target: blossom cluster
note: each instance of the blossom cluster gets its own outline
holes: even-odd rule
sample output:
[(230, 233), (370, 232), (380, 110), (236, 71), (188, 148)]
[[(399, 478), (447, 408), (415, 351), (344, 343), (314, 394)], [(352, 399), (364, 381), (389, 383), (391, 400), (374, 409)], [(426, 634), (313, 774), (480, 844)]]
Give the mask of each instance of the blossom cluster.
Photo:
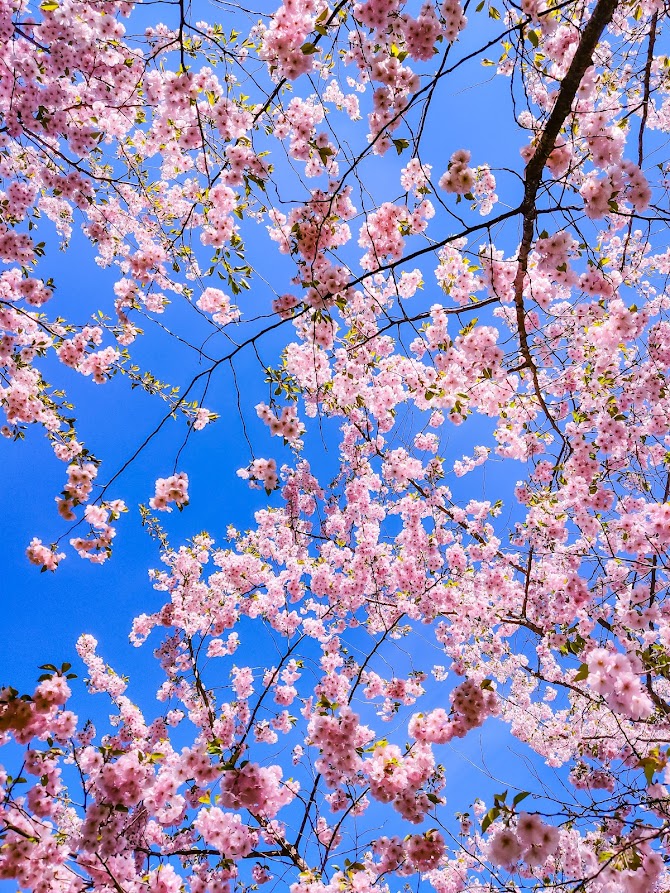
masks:
[(149, 506), (153, 509), (161, 511), (171, 511), (170, 504), (175, 503), (180, 510), (189, 503), (188, 486), (189, 482), (187, 473), (181, 472), (166, 478), (157, 478), (155, 486), (155, 494), (149, 501)]

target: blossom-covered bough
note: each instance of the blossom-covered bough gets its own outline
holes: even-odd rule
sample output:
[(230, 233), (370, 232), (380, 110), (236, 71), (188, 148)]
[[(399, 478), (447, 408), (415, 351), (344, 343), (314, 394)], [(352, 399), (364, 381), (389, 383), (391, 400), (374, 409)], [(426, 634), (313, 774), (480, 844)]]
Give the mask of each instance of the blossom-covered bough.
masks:
[[(670, 269), (667, 134), (670, 129), (670, 78), (665, 5), (659, 0), (526, 0), (506, 3), (289, 0), (276, 9), (102, 0), (0, 0), (0, 346), (3, 434), (17, 441), (41, 426), (67, 471), (57, 506), (68, 533), (51, 546), (34, 537), (27, 558), (42, 569), (55, 570), (69, 547), (96, 564), (110, 557), (127, 471), (156, 434), (175, 428), (179, 466), (158, 468), (141, 512), (162, 545), (164, 568), (151, 574), (164, 606), (133, 621), (131, 639), (154, 648), (164, 676), (153, 715), (145, 716), (85, 631), (77, 644), (91, 690), (111, 699), (111, 726), (98, 730), (69, 711), (71, 665), (47, 665), (34, 693), (0, 689), (0, 742), (7, 745), (0, 776), (0, 879), (38, 893), (213, 893), (264, 888), (306, 893), (543, 889), (643, 893), (670, 889), (670, 607), (667, 600), (670, 533)], [(189, 505), (188, 466), (200, 430), (219, 414), (252, 410), (269, 429), (239, 473), (268, 496), (250, 531), (223, 528), (172, 549), (154, 513)], [(119, 469), (85, 448), (56, 361), (101, 385), (116, 374), (165, 403), (165, 417)], [(451, 745), (488, 722), (501, 723), (554, 771), (484, 803), (445, 804)], [(76, 244), (76, 225), (94, 245), (99, 265), (117, 270), (113, 297), (64, 316), (48, 261), (56, 242)], [(161, 339), (199, 357), (193, 378), (166, 385), (134, 359), (136, 339)], [(482, 139), (463, 117), (462, 91), (483, 74), (467, 110), (473, 120), (508, 112), (507, 127)], [(236, 373), (268, 380), (269, 400), (247, 408)], [(266, 339), (284, 346), (271, 369), (255, 362)], [(254, 258), (276, 252), (273, 279), (265, 282)], [(337, 471), (323, 470), (322, 437), (339, 457)]]

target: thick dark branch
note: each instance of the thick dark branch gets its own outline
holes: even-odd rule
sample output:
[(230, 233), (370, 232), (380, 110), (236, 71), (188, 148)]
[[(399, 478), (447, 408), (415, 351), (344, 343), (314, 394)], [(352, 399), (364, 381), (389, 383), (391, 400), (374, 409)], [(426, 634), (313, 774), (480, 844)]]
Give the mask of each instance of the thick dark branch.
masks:
[[(302, 872), (309, 872), (309, 864), (303, 859), (295, 845), (290, 843), (282, 837), (278, 837), (274, 831), (269, 832), (278, 845), (283, 855), (287, 856), (296, 867)], [(269, 820), (263, 816), (251, 813), (253, 817), (264, 830), (268, 829), (270, 825)]]
[(638, 166), (642, 167), (644, 156), (643, 143), (648, 114), (648, 110), (650, 94), (651, 71), (653, 62), (653, 55), (657, 30), (658, 12), (654, 12), (651, 20), (649, 34), (647, 58), (644, 73), (644, 80), (641, 121), (638, 136)]
[(586, 70), (593, 64), (593, 54), (604, 30), (612, 19), (619, 0), (598, 0), (591, 17), (583, 30), (580, 41), (568, 71), (562, 81), (556, 101), (535, 151), (525, 170), (525, 188), (523, 210), (534, 208), (537, 193), (545, 164), (555, 145), (556, 140), (571, 110), (576, 94)]
[(515, 308), (520, 347), (525, 367), (530, 369), (537, 398), (551, 425), (562, 438), (562, 433), (550, 413), (542, 395), (537, 370), (531, 354), (525, 322), (525, 308), (523, 298), (523, 291), (528, 265), (528, 260), (533, 241), (536, 215), (536, 201), (545, 165), (555, 146), (556, 140), (571, 110), (576, 94), (586, 70), (593, 64), (593, 54), (604, 30), (611, 20), (617, 5), (617, 0), (598, 0), (591, 17), (582, 31), (582, 36), (568, 71), (562, 82), (554, 105), (532, 157), (526, 166), (524, 196), (520, 208), (523, 215), (522, 238), (518, 254), (518, 264), (514, 284)]

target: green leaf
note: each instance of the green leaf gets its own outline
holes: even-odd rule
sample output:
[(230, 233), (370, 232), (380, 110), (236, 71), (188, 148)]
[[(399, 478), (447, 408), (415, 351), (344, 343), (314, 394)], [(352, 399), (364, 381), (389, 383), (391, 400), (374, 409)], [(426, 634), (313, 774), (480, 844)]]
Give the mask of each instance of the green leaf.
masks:
[(44, 0), (40, 5), (40, 10), (47, 12), (48, 11), (53, 11), (59, 8), (59, 4), (53, 0)]
[(312, 43), (308, 42), (302, 45), (301, 50), (304, 55), (311, 55), (317, 53), (319, 49)]
[(523, 791), (516, 795), (513, 800), (513, 807), (515, 807), (526, 798), (531, 794), (529, 792)]
[(326, 165), (328, 161), (328, 158), (332, 156), (333, 152), (331, 148), (326, 146), (327, 147), (320, 147), (318, 150), (319, 155), (323, 164)]
[(665, 760), (659, 760), (658, 756), (653, 751), (650, 755), (639, 760), (638, 764), (638, 768), (642, 768), (644, 773), (645, 778), (648, 785), (652, 784), (654, 774), (662, 769), (665, 764)]
[(393, 143), (399, 156), (405, 149), (409, 147), (409, 141), (405, 139), (393, 139)]
[(587, 664), (581, 664), (579, 669), (573, 680), (574, 681), (581, 681), (587, 679), (589, 672)]
[(481, 828), (483, 834), (494, 821), (498, 818), (500, 814), (500, 810), (494, 807), (489, 809), (482, 821)]

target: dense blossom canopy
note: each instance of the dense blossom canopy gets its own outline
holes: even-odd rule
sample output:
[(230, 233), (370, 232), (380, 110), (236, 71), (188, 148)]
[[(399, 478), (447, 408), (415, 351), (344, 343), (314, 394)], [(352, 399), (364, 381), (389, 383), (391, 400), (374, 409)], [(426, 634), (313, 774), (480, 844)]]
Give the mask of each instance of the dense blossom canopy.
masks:
[[(77, 647), (90, 690), (111, 702), (110, 725), (97, 730), (70, 710), (71, 665), (47, 666), (34, 691), (0, 688), (0, 879), (36, 893), (226, 893), (259, 888), (305, 893), (505, 890), (566, 888), (583, 893), (652, 893), (670, 890), (670, 622), (668, 555), (670, 540), (670, 297), (669, 197), (670, 61), (664, 30), (669, 11), (661, 0), (435, 0), (287, 0), (277, 8), (89, 0), (0, 0), (0, 404), (6, 438), (18, 441), (42, 428), (65, 472), (57, 504), (64, 536), (48, 545), (36, 529), (26, 557), (44, 571), (81, 556), (96, 565), (110, 558), (130, 467), (159, 431), (176, 430), (173, 454), (145, 485), (144, 524), (162, 546), (162, 569), (150, 573), (163, 606), (133, 619), (131, 641), (154, 650), (163, 675), (152, 715), (138, 709), (126, 679), (100, 657), (96, 640), (83, 629)], [(238, 472), (262, 500), (252, 529), (237, 532), (229, 519), (181, 547), (170, 545), (168, 512), (189, 506), (189, 465), (203, 427), (237, 411), (258, 416), (248, 464)], [(96, 389), (115, 376), (163, 401), (165, 416), (149, 438), (138, 426), (135, 455), (118, 471), (86, 448), (67, 389), (78, 372)], [(487, 723), (498, 723), (554, 770), (483, 803), (475, 789), (467, 804), (445, 804), (450, 747)], [(115, 270), (114, 292), (72, 312), (48, 272), (51, 249), (79, 250), (82, 234), (94, 245), (99, 266)], [(159, 337), (199, 356), (198, 373), (166, 385), (142, 363), (141, 343)], [(483, 80), (466, 111), (480, 121), (504, 106), (508, 125), (483, 139), (451, 105), (466, 86)], [(235, 370), (268, 382), (268, 400), (249, 407)], [(252, 259), (259, 251), (276, 258), (272, 281), (263, 283)], [(254, 358), (269, 338), (276, 356), (270, 369)], [(335, 473), (319, 458), (324, 438), (338, 459)]]

